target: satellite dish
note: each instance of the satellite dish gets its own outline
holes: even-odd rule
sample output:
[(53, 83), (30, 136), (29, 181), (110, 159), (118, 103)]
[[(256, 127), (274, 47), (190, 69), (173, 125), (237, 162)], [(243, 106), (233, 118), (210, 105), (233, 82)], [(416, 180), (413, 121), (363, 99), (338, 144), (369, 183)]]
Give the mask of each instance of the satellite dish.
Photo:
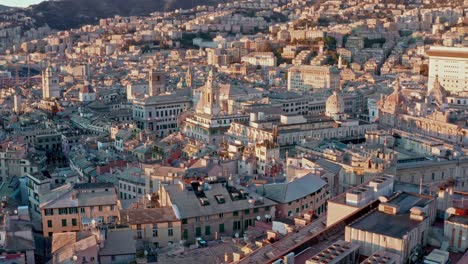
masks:
[(258, 216), (255, 218), (259, 221), (262, 219), (260, 218), (262, 217)]
[(71, 258), (75, 261), (77, 261), (78, 257), (75, 255)]
[(235, 234), (236, 239), (237, 238), (239, 238), (239, 233), (237, 231)]

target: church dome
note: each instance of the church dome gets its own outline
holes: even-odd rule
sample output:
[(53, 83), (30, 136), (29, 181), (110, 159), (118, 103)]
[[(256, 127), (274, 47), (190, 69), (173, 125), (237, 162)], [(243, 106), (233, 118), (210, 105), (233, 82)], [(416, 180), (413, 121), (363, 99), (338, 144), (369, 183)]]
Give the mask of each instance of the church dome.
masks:
[(80, 89), (80, 93), (85, 94), (89, 94), (94, 93), (94, 90), (89, 82), (85, 82), (84, 85), (82, 85)]
[(326, 110), (325, 112), (327, 116), (332, 116), (336, 114), (344, 113), (345, 111), (345, 105), (343, 100), (341, 96), (335, 91), (334, 91), (332, 95), (327, 99), (326, 104)]
[(397, 80), (393, 93), (392, 93), (386, 97), (383, 106), (384, 110), (387, 112), (395, 114), (398, 113), (402, 113), (406, 112), (407, 105), (407, 101), (405, 97), (401, 93), (401, 89), (399, 80)]

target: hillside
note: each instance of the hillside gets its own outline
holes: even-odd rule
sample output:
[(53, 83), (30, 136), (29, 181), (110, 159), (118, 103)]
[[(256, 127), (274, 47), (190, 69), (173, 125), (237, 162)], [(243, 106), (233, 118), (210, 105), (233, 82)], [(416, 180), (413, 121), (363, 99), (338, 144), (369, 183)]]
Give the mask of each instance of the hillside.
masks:
[(13, 7), (2, 5), (0, 5), (0, 11), (9, 10), (9, 9), (13, 9)]
[(169, 11), (181, 8), (190, 8), (199, 5), (208, 5), (217, 3), (222, 0), (60, 0), (58, 1), (46, 1), (36, 5), (31, 6), (29, 15), (36, 19), (39, 24), (47, 23), (50, 27), (61, 30), (79, 27), (85, 24), (95, 23), (101, 18), (112, 17), (116, 15), (124, 16), (141, 15), (146, 15), (156, 11)]

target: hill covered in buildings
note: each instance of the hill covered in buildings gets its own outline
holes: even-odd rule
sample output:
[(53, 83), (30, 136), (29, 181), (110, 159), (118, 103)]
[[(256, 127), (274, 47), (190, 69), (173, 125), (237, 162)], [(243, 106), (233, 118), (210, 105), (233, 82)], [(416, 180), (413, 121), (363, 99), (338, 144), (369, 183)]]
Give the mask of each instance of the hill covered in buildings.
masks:
[(31, 16), (40, 24), (47, 24), (52, 28), (62, 30), (79, 27), (83, 25), (96, 23), (98, 19), (103, 18), (112, 17), (116, 15), (125, 16), (136, 16), (147, 15), (153, 12), (160, 11), (172, 11), (180, 8), (187, 9), (200, 5), (211, 5), (220, 2), (220, 0), (59, 0), (57, 1), (46, 1), (36, 5), (32, 5), (28, 10)]
[(5, 10), (9, 10), (14, 9), (13, 7), (2, 5), (0, 5), (0, 12)]

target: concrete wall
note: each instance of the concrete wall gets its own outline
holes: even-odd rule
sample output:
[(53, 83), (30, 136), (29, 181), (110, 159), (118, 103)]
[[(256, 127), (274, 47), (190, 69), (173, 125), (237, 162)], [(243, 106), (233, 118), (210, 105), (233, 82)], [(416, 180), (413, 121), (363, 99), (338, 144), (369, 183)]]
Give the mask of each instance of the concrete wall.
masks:
[(333, 224), (338, 222), (342, 219), (355, 212), (359, 210), (359, 208), (357, 207), (351, 206), (344, 204), (329, 201), (328, 204), (327, 223), (327, 227), (333, 225)]
[(444, 226), (444, 236), (448, 238), (449, 240), (449, 245), (453, 251), (464, 252), (468, 247), (468, 225), (465, 225), (461, 223), (453, 222), (446, 220)]

